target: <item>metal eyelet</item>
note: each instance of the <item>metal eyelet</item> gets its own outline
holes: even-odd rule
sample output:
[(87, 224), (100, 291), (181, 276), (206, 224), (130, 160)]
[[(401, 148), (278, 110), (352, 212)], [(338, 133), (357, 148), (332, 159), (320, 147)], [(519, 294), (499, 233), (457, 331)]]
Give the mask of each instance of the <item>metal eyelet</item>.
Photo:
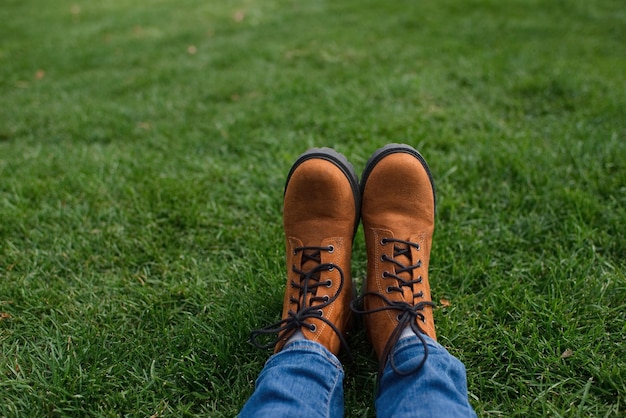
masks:
[(397, 320), (400, 321), (401, 321), (402, 314), (398, 314), (396, 317)]
[(384, 238), (380, 240), (380, 244), (384, 246), (385, 245), (389, 242), (388, 241), (386, 238)]
[(317, 313), (318, 312), (320, 317), (323, 317), (323, 313), (322, 309), (318, 309)]
[(331, 288), (333, 284), (332, 281), (333, 280), (328, 280), (326, 284), (327, 289), (328, 288)]
[(417, 283), (422, 283), (422, 276), (418, 276), (417, 281)]
[(415, 296), (418, 297), (423, 298), (424, 296), (423, 291), (421, 291)]
[(335, 250), (335, 249), (334, 245), (329, 245), (328, 248), (327, 252), (332, 254)]
[(309, 328), (309, 331), (315, 333), (317, 329), (316, 325), (315, 324), (311, 324), (308, 328)]
[(383, 277), (381, 278), (387, 278), (389, 277), (389, 273), (386, 271), (384, 271), (381, 276)]

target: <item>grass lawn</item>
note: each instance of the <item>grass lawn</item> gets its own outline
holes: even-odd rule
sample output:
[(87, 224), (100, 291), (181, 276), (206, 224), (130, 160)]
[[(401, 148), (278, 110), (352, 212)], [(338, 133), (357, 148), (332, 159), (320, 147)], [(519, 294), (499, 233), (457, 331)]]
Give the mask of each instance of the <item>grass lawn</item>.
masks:
[[(0, 9), (0, 417), (129, 416), (235, 416), (253, 389), (254, 381), (270, 354), (247, 343), (249, 331), (278, 320), (285, 279), (281, 210), (284, 181), (294, 158), (311, 146), (330, 146), (347, 155), (359, 173), (372, 152), (388, 142), (405, 142), (419, 149), (432, 167), (438, 198), (437, 224), (431, 261), (431, 281), (439, 341), (467, 365), (470, 401), (480, 416), (612, 417), (626, 415), (626, 10), (622, 0), (423, 0), (419, 1), (327, 0), (154, 0), (150, 1), (4, 0)], [(345, 363), (346, 416), (372, 418), (377, 366), (362, 329), (349, 336), (355, 361)], [(356, 234), (353, 275), (360, 283), (367, 270), (362, 232)]]

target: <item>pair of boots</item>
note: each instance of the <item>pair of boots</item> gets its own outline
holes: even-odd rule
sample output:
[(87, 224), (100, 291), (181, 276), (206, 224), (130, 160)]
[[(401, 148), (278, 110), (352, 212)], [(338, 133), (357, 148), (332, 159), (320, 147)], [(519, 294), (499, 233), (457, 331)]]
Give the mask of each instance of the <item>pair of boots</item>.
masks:
[[(344, 156), (328, 148), (312, 149), (301, 155), (290, 170), (285, 187), (283, 220), (286, 239), (287, 281), (281, 321), (253, 332), (251, 339), (257, 346), (260, 336), (277, 332), (278, 338), (265, 346), (274, 346), (277, 353), (292, 339), (304, 338), (321, 344), (337, 356), (342, 346), (347, 349), (345, 334), (351, 325), (353, 313), (364, 314), (367, 333), (383, 369), (388, 360), (395, 369), (391, 353), (395, 344), (403, 334), (415, 333), (426, 347), (423, 333), (436, 340), (428, 275), (429, 257), (434, 227), (435, 199), (432, 177), (426, 162), (416, 150), (406, 145), (390, 144), (375, 152), (367, 163), (362, 175), (360, 188), (354, 169)], [(356, 299), (351, 276), (351, 255), (353, 241), (360, 219), (364, 227), (368, 260), (367, 277), (363, 294)]]

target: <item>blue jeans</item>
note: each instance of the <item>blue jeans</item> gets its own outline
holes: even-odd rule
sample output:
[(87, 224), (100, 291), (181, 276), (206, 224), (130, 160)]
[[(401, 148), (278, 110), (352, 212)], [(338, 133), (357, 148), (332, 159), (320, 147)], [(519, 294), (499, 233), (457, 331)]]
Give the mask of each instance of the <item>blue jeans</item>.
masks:
[[(306, 340), (299, 340), (290, 344), (269, 359), (257, 380), (255, 391), (244, 406), (239, 416), (243, 418), (250, 417), (342, 417), (344, 412), (343, 397), (343, 369), (339, 360), (322, 345)], [(428, 359), (418, 372), (403, 376), (395, 373), (388, 362), (380, 379), (376, 405), (377, 417), (475, 417), (476, 415), (468, 401), (465, 366), (442, 346), (425, 335), (429, 353)], [(415, 335), (400, 340), (394, 349), (395, 367), (401, 371), (415, 368), (424, 355), (424, 347)]]

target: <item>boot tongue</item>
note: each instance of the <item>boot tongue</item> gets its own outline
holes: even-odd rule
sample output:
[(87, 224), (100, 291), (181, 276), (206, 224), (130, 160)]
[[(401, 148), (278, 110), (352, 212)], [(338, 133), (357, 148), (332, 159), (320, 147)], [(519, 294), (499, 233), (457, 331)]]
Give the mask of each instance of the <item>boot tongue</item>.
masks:
[[(306, 275), (321, 264), (321, 250), (310, 250), (303, 250), (301, 268), (305, 275)], [(311, 306), (309, 299), (317, 294), (317, 285), (321, 279), (319, 270), (309, 276), (307, 286), (309, 294), (303, 295), (306, 306)], [(304, 286), (305, 279), (301, 276), (301, 285)]]
[[(394, 260), (406, 267), (410, 266), (412, 265), (411, 250), (410, 246), (406, 244), (402, 243), (394, 243)], [(412, 270), (404, 271), (402, 267), (396, 266), (395, 268), (396, 274), (403, 280), (407, 282), (412, 280)], [(411, 285), (402, 287), (405, 300), (408, 302), (412, 302), (413, 298), (413, 290)], [(398, 287), (402, 284), (399, 280), (398, 282)]]

